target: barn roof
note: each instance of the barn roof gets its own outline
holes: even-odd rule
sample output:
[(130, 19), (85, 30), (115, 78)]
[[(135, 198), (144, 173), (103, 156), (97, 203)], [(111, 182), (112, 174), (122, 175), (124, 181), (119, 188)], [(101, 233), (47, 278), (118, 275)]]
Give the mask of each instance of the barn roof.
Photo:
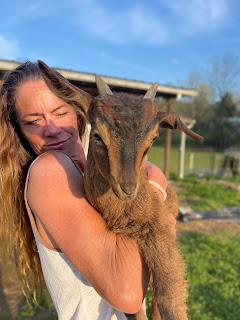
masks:
[[(142, 81), (132, 80), (114, 77), (98, 75), (103, 78), (106, 83), (110, 86), (113, 91), (121, 91), (138, 94), (144, 94), (148, 88), (153, 84), (151, 83)], [(53, 67), (72, 83), (77, 86), (95, 96), (98, 94), (95, 82), (95, 74), (77, 71), (58, 68)], [(194, 97), (198, 94), (197, 90), (171, 86), (165, 85), (159, 85), (157, 91), (156, 95), (165, 98), (174, 98), (179, 99), (183, 96), (188, 97)], [(21, 64), (20, 62), (3, 60), (0, 60), (0, 80), (4, 73), (10, 70), (14, 69)]]

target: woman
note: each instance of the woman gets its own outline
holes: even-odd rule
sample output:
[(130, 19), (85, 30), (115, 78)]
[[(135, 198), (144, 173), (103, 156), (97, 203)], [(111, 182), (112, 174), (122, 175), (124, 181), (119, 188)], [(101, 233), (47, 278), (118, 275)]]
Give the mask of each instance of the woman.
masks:
[[(11, 252), (17, 249), (18, 267), (23, 280), (25, 294), (32, 290), (36, 293), (38, 285), (42, 282), (42, 271), (60, 319), (125, 319), (124, 313), (135, 313), (140, 309), (149, 281), (149, 273), (135, 242), (109, 231), (103, 218), (88, 202), (84, 193), (82, 173), (84, 169), (85, 157), (81, 139), (84, 139), (85, 122), (80, 113), (53, 94), (44, 82), (37, 64), (27, 62), (5, 75), (0, 93), (0, 124), (1, 128), (0, 147), (1, 189), (1, 233)], [(164, 190), (167, 186), (167, 182), (161, 171), (156, 167), (146, 162), (150, 178), (161, 185)], [(159, 191), (159, 197), (163, 196)]]

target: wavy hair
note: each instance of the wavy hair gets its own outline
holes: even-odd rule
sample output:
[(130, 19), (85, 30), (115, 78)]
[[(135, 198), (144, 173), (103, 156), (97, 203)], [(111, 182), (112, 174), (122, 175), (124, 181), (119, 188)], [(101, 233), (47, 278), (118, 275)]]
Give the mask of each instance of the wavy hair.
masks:
[[(17, 95), (20, 85), (27, 81), (43, 79), (37, 63), (32, 63), (28, 61), (12, 71), (7, 72), (4, 76), (2, 85), (0, 89), (0, 241), (2, 252), (8, 253), (11, 257), (15, 257), (16, 264), (22, 280), (23, 286), (23, 292), (28, 299), (31, 292), (36, 302), (36, 294), (42, 286), (43, 282), (43, 277), (35, 240), (25, 205), (24, 198), (24, 188), (27, 172), (30, 164), (36, 157), (26, 139), (22, 135), (19, 127), (15, 108)], [(77, 111), (79, 133), (81, 138), (85, 129), (85, 121), (81, 115)], [(58, 73), (63, 79), (67, 80)]]

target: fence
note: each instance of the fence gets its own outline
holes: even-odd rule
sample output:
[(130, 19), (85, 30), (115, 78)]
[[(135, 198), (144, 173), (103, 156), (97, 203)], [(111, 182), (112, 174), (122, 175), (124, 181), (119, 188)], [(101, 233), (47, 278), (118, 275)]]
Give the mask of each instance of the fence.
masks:
[[(223, 169), (224, 157), (221, 153), (217, 153), (207, 150), (203, 150), (185, 149), (184, 170), (184, 176), (193, 175), (203, 176), (206, 175), (216, 176), (218, 177), (230, 175), (232, 174), (231, 170), (227, 169)], [(150, 151), (148, 155), (148, 160), (158, 166), (163, 170), (164, 166), (164, 148), (156, 146), (153, 146)], [(170, 163), (169, 165), (170, 169), (170, 173), (179, 174), (179, 148), (172, 148), (170, 155)]]

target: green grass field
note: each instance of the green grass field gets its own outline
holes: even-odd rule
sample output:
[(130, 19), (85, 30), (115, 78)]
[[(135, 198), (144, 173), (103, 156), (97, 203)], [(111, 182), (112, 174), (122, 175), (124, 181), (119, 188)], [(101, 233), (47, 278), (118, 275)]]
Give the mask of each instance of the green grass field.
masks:
[(197, 234), (180, 237), (181, 248), (184, 255), (187, 266), (189, 286), (189, 296), (188, 300), (189, 316), (189, 320), (235, 320), (239, 319), (240, 311), (240, 254), (239, 247), (240, 235), (235, 235), (229, 232), (222, 232), (213, 235)]
[[(180, 245), (187, 266), (188, 294), (188, 298), (187, 302), (188, 308), (188, 320), (238, 320), (240, 315), (240, 253), (239, 249), (240, 235), (222, 231), (215, 234), (200, 234), (198, 233), (179, 237)], [(148, 316), (150, 314), (151, 300), (148, 292), (147, 305)]]

